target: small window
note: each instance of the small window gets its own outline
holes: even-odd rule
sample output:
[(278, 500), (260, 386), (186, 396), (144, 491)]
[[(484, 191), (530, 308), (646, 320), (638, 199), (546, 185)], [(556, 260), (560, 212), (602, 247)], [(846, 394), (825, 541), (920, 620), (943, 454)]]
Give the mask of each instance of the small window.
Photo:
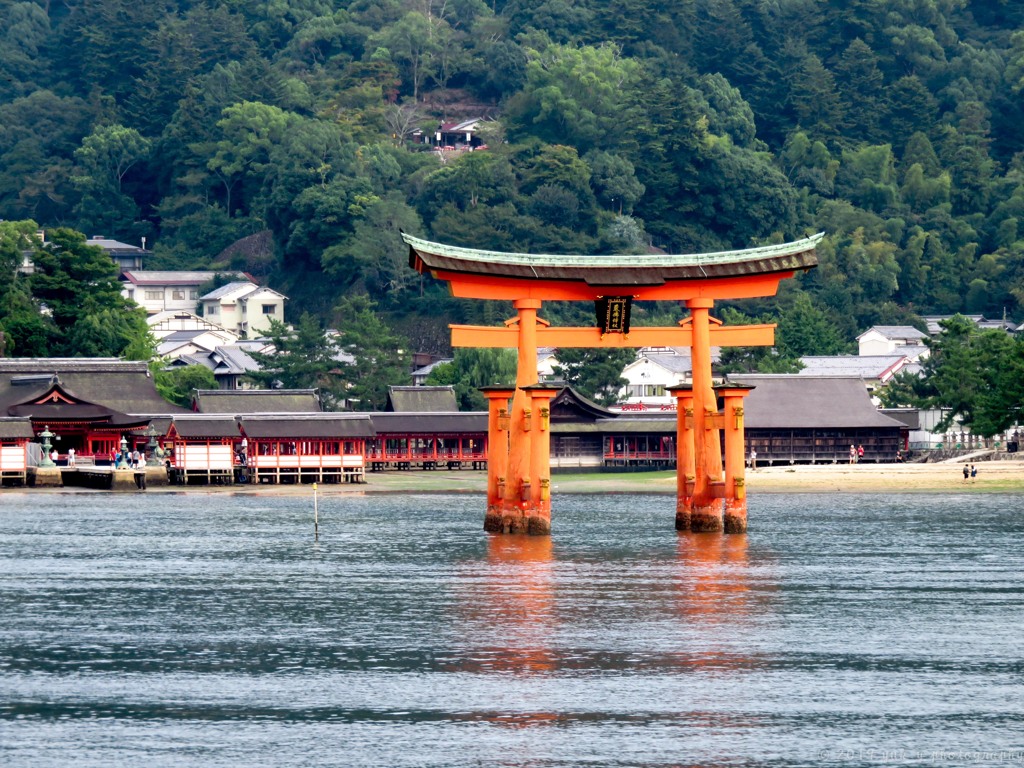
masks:
[(215, 316), (219, 314), (219, 306), (215, 304), (211, 304), (205, 307), (205, 314), (208, 316)]
[(262, 307), (262, 315), (276, 315), (276, 305), (272, 304), (263, 304)]
[(185, 291), (181, 289), (173, 289), (172, 292), (172, 300), (185, 300)]
[(190, 289), (189, 294), (189, 299), (194, 300), (198, 299), (199, 298), (199, 294), (198, 289)]
[(162, 300), (164, 297), (164, 292), (161, 290), (145, 290), (145, 300)]

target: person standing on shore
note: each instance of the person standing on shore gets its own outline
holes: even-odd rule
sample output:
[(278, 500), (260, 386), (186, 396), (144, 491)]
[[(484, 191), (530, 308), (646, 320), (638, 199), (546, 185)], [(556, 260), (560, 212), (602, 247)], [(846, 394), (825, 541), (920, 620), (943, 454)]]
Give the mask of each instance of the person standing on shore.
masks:
[(752, 471), (756, 469), (757, 455), (756, 449), (752, 447), (750, 451), (750, 468)]
[(855, 446), (851, 443), (849, 450), (849, 464), (855, 464), (857, 460), (857, 451)]
[(863, 460), (864, 456), (864, 449), (863, 445), (858, 445), (857, 452), (857, 461), (858, 463)]
[(976, 481), (977, 471), (976, 467), (973, 463), (970, 467), (970, 475), (972, 483)]
[(962, 471), (963, 475), (963, 482), (966, 484), (970, 475), (970, 470), (969, 465), (965, 464)]

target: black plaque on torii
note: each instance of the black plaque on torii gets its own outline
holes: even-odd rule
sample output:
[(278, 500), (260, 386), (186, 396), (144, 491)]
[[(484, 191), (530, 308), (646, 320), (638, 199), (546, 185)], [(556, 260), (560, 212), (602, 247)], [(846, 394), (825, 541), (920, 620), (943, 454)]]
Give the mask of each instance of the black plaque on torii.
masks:
[(632, 296), (603, 296), (595, 299), (595, 307), (597, 324), (602, 334), (611, 333), (629, 334)]

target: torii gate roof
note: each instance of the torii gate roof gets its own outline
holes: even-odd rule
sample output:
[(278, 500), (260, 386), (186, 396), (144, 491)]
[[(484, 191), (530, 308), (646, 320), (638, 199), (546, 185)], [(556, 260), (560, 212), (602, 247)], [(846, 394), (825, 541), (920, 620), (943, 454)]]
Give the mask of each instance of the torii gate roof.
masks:
[(665, 255), (639, 254), (617, 255), (563, 255), (508, 253), (464, 248), (426, 241), (403, 233), (402, 237), (410, 247), (410, 265), (419, 272), (442, 273), (450, 275), (475, 275), (499, 279), (582, 282), (591, 286), (659, 286), (671, 281), (695, 281), (789, 272), (817, 267), (816, 245), (824, 236), (824, 232), (793, 242), (754, 248), (701, 254)]

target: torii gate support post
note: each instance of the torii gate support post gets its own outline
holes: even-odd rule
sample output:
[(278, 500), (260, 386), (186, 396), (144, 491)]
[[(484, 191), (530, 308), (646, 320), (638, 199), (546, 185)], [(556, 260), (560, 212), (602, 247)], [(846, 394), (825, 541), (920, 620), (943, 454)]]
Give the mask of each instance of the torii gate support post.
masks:
[(691, 312), (692, 331), (693, 422), (695, 474), (691, 514), (691, 530), (698, 532), (723, 531), (723, 504), (716, 491), (722, 480), (722, 463), (720, 441), (715, 417), (718, 413), (717, 401), (713, 386), (711, 366), (709, 309), (713, 306), (713, 300), (706, 298), (695, 298), (685, 301)]
[(509, 442), (503, 517), (512, 519), (506, 520), (502, 528), (511, 533), (526, 533), (528, 525), (527, 520), (533, 491), (530, 473), (534, 462), (532, 458), (533, 447), (531, 397), (525, 388), (538, 382), (537, 363), (537, 314), (542, 301), (534, 299), (519, 299), (514, 301), (518, 323), (518, 350), (516, 388), (512, 400)]
[(509, 412), (509, 402), (515, 390), (509, 387), (486, 387), (481, 390), (488, 400), (488, 463), (487, 508), (485, 516), (484, 529), (489, 532), (503, 532), (505, 486), (508, 466), (510, 417)]
[(675, 528), (680, 531), (689, 531), (691, 526), (692, 499), (695, 477), (694, 442), (692, 425), (693, 421), (693, 391), (691, 385), (681, 385), (667, 388), (668, 392), (675, 397), (677, 406), (676, 458), (677, 492)]
[(531, 442), (530, 497), (526, 511), (526, 532), (532, 535), (549, 535), (551, 531), (550, 470), (550, 402), (561, 390), (548, 385), (536, 384), (521, 388), (529, 395), (531, 417), (530, 422)]
[(725, 435), (725, 493), (724, 532), (729, 533), (745, 533), (747, 529), (747, 508), (745, 484), (745, 458), (744, 449), (745, 437), (743, 400), (753, 387), (737, 385), (726, 385), (715, 389), (724, 398), (723, 424)]

